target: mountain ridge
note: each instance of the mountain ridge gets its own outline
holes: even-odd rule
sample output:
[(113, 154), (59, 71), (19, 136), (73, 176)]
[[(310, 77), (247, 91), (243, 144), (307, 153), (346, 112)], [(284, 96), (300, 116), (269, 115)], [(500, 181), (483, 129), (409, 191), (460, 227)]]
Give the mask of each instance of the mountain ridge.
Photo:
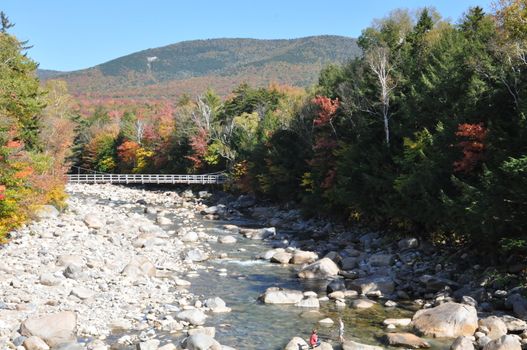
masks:
[[(38, 72), (41, 79), (61, 79), (67, 81), (72, 93), (100, 97), (127, 98), (141, 98), (176, 97), (184, 93), (192, 94), (199, 93), (198, 89), (210, 87), (222, 94), (226, 94), (234, 87), (243, 82), (250, 82), (257, 86), (263, 86), (273, 82), (301, 87), (305, 87), (315, 82), (321, 68), (328, 63), (340, 63), (360, 55), (360, 51), (354, 38), (332, 35), (321, 35), (289, 39), (216, 38), (184, 41), (155, 48), (150, 48), (119, 57), (86, 69), (59, 73), (49, 70)], [(144, 91), (137, 91), (143, 87)]]

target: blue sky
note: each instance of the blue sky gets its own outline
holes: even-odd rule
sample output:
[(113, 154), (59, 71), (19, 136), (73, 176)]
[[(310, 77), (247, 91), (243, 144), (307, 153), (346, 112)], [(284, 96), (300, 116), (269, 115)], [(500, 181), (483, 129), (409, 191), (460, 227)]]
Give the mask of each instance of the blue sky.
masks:
[(28, 40), (33, 47), (29, 52), (29, 56), (36, 60), (43, 69), (72, 70), (85, 68), (134, 52), (186, 40), (226, 37), (237, 37), (270, 39), (277, 38), (294, 38), (312, 35), (329, 34), (357, 37), (363, 28), (367, 27), (373, 19), (382, 17), (395, 8), (419, 8), (433, 5), (442, 15), (455, 21), (471, 6), (479, 5), (489, 10), (490, 0), (475, 1), (471, 0), (383, 0), (267, 0), (263, 1), (245, 0), (143, 0), (0, 0), (0, 8), (17, 25), (10, 31), (22, 40)]

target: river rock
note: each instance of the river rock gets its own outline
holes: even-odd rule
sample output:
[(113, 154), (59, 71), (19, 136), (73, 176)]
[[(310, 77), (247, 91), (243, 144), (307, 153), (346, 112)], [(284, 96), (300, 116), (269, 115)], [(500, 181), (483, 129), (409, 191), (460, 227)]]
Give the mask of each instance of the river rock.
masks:
[(240, 228), (238, 226), (231, 224), (225, 224), (227, 225), (223, 225), (223, 229), (232, 233), (238, 234), (239, 232), (240, 234)]
[(80, 266), (75, 264), (71, 264), (66, 267), (66, 268), (63, 273), (63, 275), (67, 278), (75, 280), (81, 279), (84, 275), (83, 268)]
[(189, 329), (187, 333), (189, 334), (187, 335), (193, 335), (198, 333), (202, 333), (207, 335), (213, 338), (215, 338), (216, 331), (215, 327), (201, 327), (199, 328)]
[(513, 294), (506, 299), (506, 303), (505, 304), (513, 309), (515, 315), (520, 318), (523, 319), (527, 319), (527, 301), (524, 297), (519, 294)]
[(456, 339), (452, 345), (451, 344), (450, 350), (474, 350), (474, 345), (470, 337), (465, 336), (461, 336)]
[(50, 348), (42, 339), (36, 336), (30, 336), (24, 340), (23, 345), (24, 346), (26, 350), (49, 350)]
[(376, 275), (348, 281), (347, 285), (349, 289), (356, 290), (357, 292), (365, 295), (366, 294), (378, 291), (385, 295), (393, 293), (395, 286), (394, 282), (392, 278), (387, 276), (374, 276)]
[(284, 289), (275, 287), (270, 287), (259, 297), (263, 302), (267, 304), (296, 304), (300, 302), (304, 297), (303, 293), (301, 291), (295, 290)]
[(478, 319), (476, 309), (472, 306), (450, 302), (448, 302), (430, 309), (420, 310), (414, 315), (412, 322), (413, 326), (420, 332), (426, 336), (450, 338), (455, 338), (459, 336), (472, 336), (478, 326)]
[(345, 341), (342, 345), (342, 350), (385, 350), (381, 347), (363, 344), (349, 340)]
[(290, 253), (283, 251), (285, 252), (278, 252), (273, 255), (270, 260), (272, 262), (283, 264), (288, 264), (291, 260), (293, 256), (294, 255)]
[(415, 349), (424, 348), (429, 348), (430, 344), (422, 339), (410, 333), (389, 333), (385, 335), (387, 342), (390, 346), (397, 346), (411, 348)]
[(219, 243), (224, 244), (233, 244), (237, 242), (236, 238), (235, 237), (230, 235), (225, 235), (227, 236), (221, 236), (218, 240)]
[(398, 246), (400, 250), (404, 250), (413, 249), (417, 248), (419, 246), (419, 242), (418, 239), (414, 238), (404, 238), (406, 239), (402, 239), (398, 242)]
[(317, 297), (309, 297), (302, 300), (295, 304), (295, 306), (299, 307), (314, 308), (318, 308), (320, 307), (320, 303)]
[(193, 325), (198, 326), (200, 326), (204, 324), (207, 316), (201, 311), (197, 309), (189, 309), (191, 310), (186, 310), (178, 313), (176, 316), (179, 319), (188, 322)]
[(95, 292), (87, 288), (80, 286), (76, 286), (78, 287), (74, 287), (71, 292), (71, 295), (75, 296), (82, 300), (88, 299), (93, 297), (95, 294)]
[(299, 337), (294, 337), (286, 346), (284, 349), (285, 350), (293, 350), (308, 349), (309, 346), (305, 340)]
[(34, 211), (34, 215), (37, 219), (42, 220), (47, 219), (54, 218), (58, 217), (60, 213), (59, 212), (54, 206), (50, 205), (43, 205), (39, 207)]
[(246, 237), (247, 238), (254, 240), (262, 240), (276, 235), (276, 230), (273, 226), (269, 228), (256, 229), (244, 228), (240, 229), (240, 233)]
[(515, 336), (511, 335), (505, 335), (501, 337), (486, 344), (483, 348), (483, 350), (520, 350), (522, 349), (520, 341)]
[(178, 349), (177, 346), (171, 343), (164, 345), (158, 348), (160, 349), (157, 350), (176, 350)]
[(298, 274), (299, 278), (312, 279), (325, 279), (325, 278), (337, 276), (339, 272), (339, 268), (331, 259), (327, 258), (323, 258), (315, 262), (304, 267)]
[(388, 319), (385, 319), (383, 322), (384, 325), (393, 325), (403, 327), (409, 326), (411, 324), (412, 320), (409, 318), (403, 318), (399, 319), (392, 318)]
[(293, 257), (291, 263), (294, 264), (309, 264), (315, 262), (318, 258), (318, 254), (310, 251), (297, 250), (293, 253)]
[(213, 338), (205, 334), (201, 333), (197, 333), (190, 336), (186, 339), (186, 349), (191, 350), (222, 350), (221, 345)]
[(22, 322), (20, 329), (21, 334), (28, 337), (35, 336), (41, 338), (49, 347), (55, 347), (61, 344), (75, 341), (75, 339), (77, 317), (75, 313), (70, 311), (64, 311), (58, 313), (37, 317), (31, 317)]
[(209, 259), (209, 255), (205, 252), (201, 250), (196, 248), (197, 249), (192, 249), (187, 252), (186, 255), (186, 259), (187, 259), (194, 262), (200, 262), (205, 261)]
[(85, 223), (88, 228), (95, 229), (101, 229), (105, 224), (98, 215), (94, 213), (91, 213), (86, 215), (83, 219), (84, 224)]
[(351, 306), (356, 309), (367, 309), (372, 307), (377, 303), (373, 301), (368, 299), (355, 299), (357, 300), (353, 300)]
[(329, 295), (330, 294), (337, 291), (342, 291), (346, 290), (346, 285), (344, 280), (342, 279), (336, 279), (332, 281), (326, 286), (326, 291)]
[(317, 322), (321, 324), (321, 325), (330, 326), (334, 324), (334, 321), (330, 318), (325, 318)]
[(505, 323), (501, 319), (496, 316), (491, 316), (486, 318), (478, 320), (479, 327), (485, 327), (489, 330), (486, 335), (493, 340), (497, 339), (507, 334), (507, 327)]
[(213, 313), (226, 313), (231, 311), (231, 308), (227, 307), (225, 303), (222, 299), (218, 297), (214, 297), (214, 298), (207, 299), (205, 302), (205, 306), (211, 309)]
[(359, 263), (359, 258), (353, 257), (345, 257), (347, 258), (343, 258), (340, 262), (340, 264), (343, 270), (351, 270), (357, 267), (358, 261)]
[(160, 341), (156, 339), (152, 339), (142, 342), (138, 343), (136, 349), (139, 350), (158, 350), (160, 343)]
[(82, 256), (78, 255), (67, 254), (65, 255), (60, 255), (58, 256), (56, 261), (56, 265), (61, 266), (66, 266), (74, 264), (74, 265), (81, 266), (81, 267), (85, 265), (85, 260)]
[(156, 270), (155, 266), (151, 263), (149, 259), (143, 256), (137, 256), (132, 258), (122, 271), (121, 273), (126, 276), (135, 280), (140, 278), (147, 277), (154, 277), (156, 274)]
[(182, 242), (189, 243), (193, 243), (198, 241), (199, 237), (197, 233), (192, 231), (188, 231), (190, 232), (187, 232), (182, 236), (180, 238)]
[(506, 315), (501, 317), (501, 319), (506, 325), (508, 332), (516, 333), (520, 333), (526, 330), (527, 330), (527, 323), (523, 320), (513, 317), (509, 315)]
[(371, 266), (378, 267), (384, 267), (392, 265), (394, 260), (394, 256), (391, 254), (377, 254), (371, 255), (368, 261)]
[(51, 286), (57, 286), (61, 284), (62, 282), (62, 280), (61, 279), (54, 276), (53, 274), (49, 273), (45, 273), (41, 275), (39, 280), (42, 285)]

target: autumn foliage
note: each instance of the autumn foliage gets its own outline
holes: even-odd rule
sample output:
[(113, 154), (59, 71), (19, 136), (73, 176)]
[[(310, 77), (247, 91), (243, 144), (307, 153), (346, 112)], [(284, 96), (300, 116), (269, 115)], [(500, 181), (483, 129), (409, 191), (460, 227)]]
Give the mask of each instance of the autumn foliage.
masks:
[(484, 158), (485, 145), (484, 142), (487, 135), (487, 130), (482, 123), (476, 124), (471, 124), (465, 123), (459, 125), (455, 135), (464, 140), (458, 143), (458, 147), (461, 148), (463, 154), (463, 158), (454, 162), (454, 171), (459, 172), (468, 173), (472, 172), (475, 168)]

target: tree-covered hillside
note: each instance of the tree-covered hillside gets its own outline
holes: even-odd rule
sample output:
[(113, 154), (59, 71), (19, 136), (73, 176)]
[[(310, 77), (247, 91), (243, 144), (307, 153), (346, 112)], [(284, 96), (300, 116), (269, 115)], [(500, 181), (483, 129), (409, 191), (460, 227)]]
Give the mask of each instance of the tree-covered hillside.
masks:
[[(242, 81), (248, 81), (259, 86), (267, 86), (271, 81), (305, 87), (315, 82), (322, 67), (328, 63), (341, 63), (359, 55), (360, 51), (355, 39), (337, 36), (315, 36), (288, 40), (224, 39), (197, 40), (183, 42), (158, 48), (150, 49), (124, 56), (85, 70), (65, 73), (58, 77), (68, 82), (71, 90), (75, 93), (117, 97), (172, 97), (210, 87), (225, 95)], [(133, 90), (138, 88), (147, 88), (141, 95)], [(41, 78), (45, 79), (49, 75), (42, 71)]]

